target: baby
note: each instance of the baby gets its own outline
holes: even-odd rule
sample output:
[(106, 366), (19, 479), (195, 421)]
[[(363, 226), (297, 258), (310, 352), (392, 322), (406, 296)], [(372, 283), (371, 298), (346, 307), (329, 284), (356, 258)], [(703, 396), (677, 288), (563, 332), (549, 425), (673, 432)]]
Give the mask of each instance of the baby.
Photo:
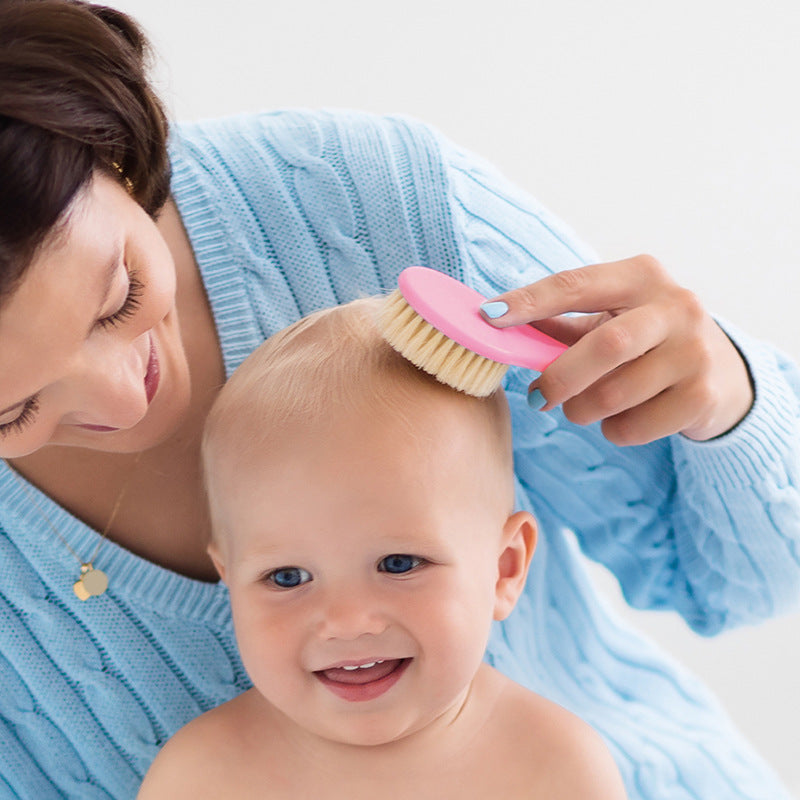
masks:
[(528, 512), (514, 512), (510, 419), (503, 391), (479, 400), (444, 386), (406, 361), (383, 342), (374, 323), (382, 299), (368, 299), (313, 314), (268, 340), (241, 365), (222, 391), (207, 421), (203, 453), (214, 533), (209, 552), (228, 587), (239, 648), (254, 688), (186, 725), (162, 749), (141, 787), (140, 798), (428, 798), (617, 800), (626, 794), (612, 757), (596, 733), (571, 713), (511, 681), (481, 661), (492, 623), (509, 615), (523, 587), (536, 539), (536, 522)]

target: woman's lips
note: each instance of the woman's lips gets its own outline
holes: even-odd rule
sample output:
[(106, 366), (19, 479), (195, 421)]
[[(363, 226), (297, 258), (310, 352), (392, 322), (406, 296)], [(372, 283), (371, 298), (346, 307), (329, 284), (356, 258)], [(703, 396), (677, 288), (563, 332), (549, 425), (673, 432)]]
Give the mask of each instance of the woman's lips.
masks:
[(410, 663), (411, 658), (376, 661), (373, 665), (357, 669), (333, 668), (318, 671), (314, 673), (318, 680), (335, 695), (349, 702), (361, 702), (374, 699), (385, 693), (397, 683)]
[(76, 427), (79, 427), (88, 430), (100, 432), (107, 432), (116, 431), (120, 428), (100, 425), (86, 424), (80, 424)]
[(150, 336), (150, 350), (148, 363), (144, 381), (145, 388), (148, 405), (150, 404), (158, 389), (160, 378), (160, 365), (152, 334)]

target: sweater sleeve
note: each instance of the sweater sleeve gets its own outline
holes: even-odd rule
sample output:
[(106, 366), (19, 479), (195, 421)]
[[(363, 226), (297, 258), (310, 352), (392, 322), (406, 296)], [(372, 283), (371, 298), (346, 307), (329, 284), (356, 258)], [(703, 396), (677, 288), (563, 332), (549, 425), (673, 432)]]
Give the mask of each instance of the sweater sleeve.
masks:
[[(540, 414), (529, 410), (524, 397), (533, 374), (511, 369), (505, 384), (513, 414), (516, 474), (534, 509), (543, 507), (575, 535), (585, 554), (608, 567), (618, 577), (625, 599), (634, 607), (677, 610), (694, 630), (707, 635), (797, 608), (800, 595), (800, 370), (777, 350), (721, 323), (745, 357), (755, 382), (756, 402), (747, 417), (728, 434), (708, 442), (694, 442), (679, 435), (643, 446), (619, 448), (604, 439), (598, 426), (579, 427), (568, 422), (559, 409)], [(547, 274), (597, 260), (569, 229), (484, 162), (440, 139), (448, 172), (453, 227), (461, 249), (465, 280), (488, 296), (535, 281)]]

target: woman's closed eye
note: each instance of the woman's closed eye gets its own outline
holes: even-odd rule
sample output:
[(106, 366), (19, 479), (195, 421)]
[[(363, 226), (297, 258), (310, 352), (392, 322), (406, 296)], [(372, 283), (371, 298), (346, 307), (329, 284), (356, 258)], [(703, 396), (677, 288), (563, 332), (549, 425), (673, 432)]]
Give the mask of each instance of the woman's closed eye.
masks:
[(293, 589), (314, 579), (307, 570), (299, 567), (287, 566), (270, 571), (261, 579), (273, 588), (282, 589)]
[[(135, 314), (141, 304), (141, 299), (145, 286), (143, 282), (135, 271), (130, 271), (128, 278), (128, 288), (124, 303), (113, 313), (96, 321), (96, 325), (105, 329), (117, 326)], [(32, 396), (26, 400), (19, 415), (6, 422), (0, 422), (0, 438), (4, 438), (21, 432), (35, 421), (39, 408), (39, 394)]]
[(141, 304), (141, 297), (145, 288), (144, 284), (138, 276), (136, 271), (130, 270), (128, 277), (128, 291), (122, 306), (115, 312), (97, 321), (97, 325), (102, 328), (111, 328), (120, 324), (135, 314)]
[(23, 430), (35, 420), (39, 407), (39, 402), (38, 395), (34, 395), (26, 400), (19, 415), (13, 419), (7, 422), (0, 423), (0, 437), (5, 438), (6, 436), (21, 432)]
[(407, 554), (392, 554), (383, 558), (378, 564), (378, 570), (384, 572), (395, 575), (400, 574), (405, 574), (415, 570), (428, 563), (425, 558)]

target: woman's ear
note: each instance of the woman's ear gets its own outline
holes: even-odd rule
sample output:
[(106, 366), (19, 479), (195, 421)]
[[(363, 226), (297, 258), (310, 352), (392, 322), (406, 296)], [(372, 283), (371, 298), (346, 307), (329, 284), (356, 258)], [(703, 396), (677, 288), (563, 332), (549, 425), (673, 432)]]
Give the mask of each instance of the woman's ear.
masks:
[(207, 552), (211, 559), (223, 583), (225, 582), (225, 565), (222, 559), (219, 546), (215, 540), (212, 540), (207, 547)]
[(537, 525), (535, 519), (529, 512), (519, 511), (509, 517), (503, 529), (498, 562), (498, 577), (495, 589), (495, 599), (494, 620), (503, 620), (510, 614), (524, 586), (531, 558), (535, 549), (537, 534)]

